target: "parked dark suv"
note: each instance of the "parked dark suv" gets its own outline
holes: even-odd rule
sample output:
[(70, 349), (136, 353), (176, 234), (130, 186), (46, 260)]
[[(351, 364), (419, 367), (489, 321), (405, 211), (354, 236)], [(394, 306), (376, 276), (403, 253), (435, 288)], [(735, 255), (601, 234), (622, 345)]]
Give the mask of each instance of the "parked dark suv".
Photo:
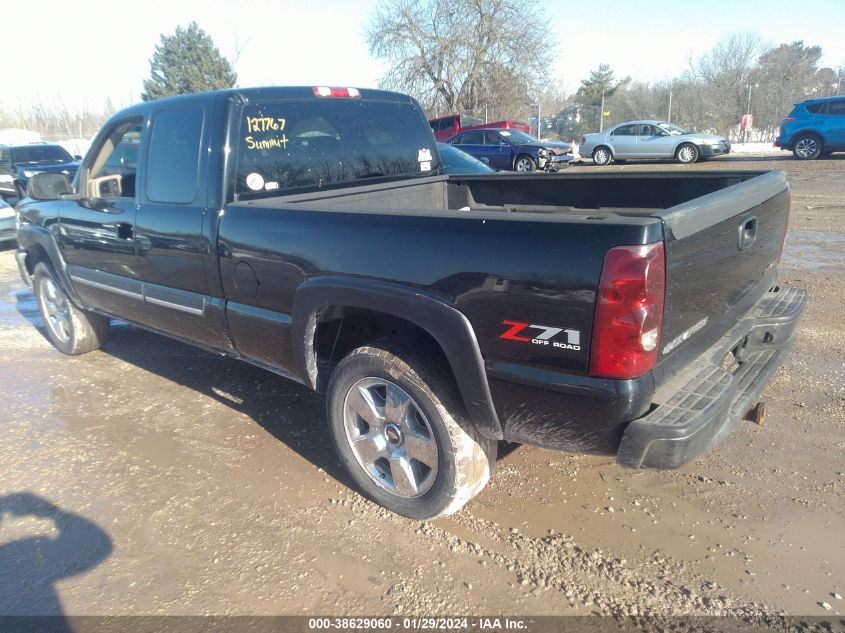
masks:
[(778, 136), (774, 145), (791, 151), (798, 160), (810, 160), (837, 151), (845, 151), (845, 96), (810, 100), (797, 104), (789, 115), (782, 121)]
[(0, 145), (0, 181), (4, 181), (6, 186), (3, 194), (22, 198), (26, 196), (26, 188), (30, 177), (38, 173), (47, 172), (57, 172), (62, 173), (72, 180), (80, 164), (81, 156), (71, 156), (61, 145), (50, 143), (34, 143), (23, 145)]

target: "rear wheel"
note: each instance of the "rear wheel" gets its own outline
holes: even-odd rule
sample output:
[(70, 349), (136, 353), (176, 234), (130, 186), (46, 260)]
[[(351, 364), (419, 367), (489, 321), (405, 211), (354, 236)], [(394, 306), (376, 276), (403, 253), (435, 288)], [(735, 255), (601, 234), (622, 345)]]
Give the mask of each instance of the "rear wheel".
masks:
[(604, 146), (598, 146), (593, 152), (592, 156), (593, 160), (596, 165), (603, 166), (607, 165), (611, 162), (613, 158), (610, 149)]
[(696, 162), (699, 158), (700, 154), (698, 148), (694, 145), (689, 143), (685, 143), (678, 148), (676, 154), (676, 158), (680, 163), (689, 164)]
[(518, 172), (532, 172), (536, 170), (536, 163), (532, 157), (525, 155), (520, 155), (515, 162), (515, 170)]
[(495, 464), (496, 442), (480, 435), (466, 417), (451, 380), (436, 359), (419, 352), (417, 348), (395, 339), (386, 339), (376, 344), (356, 349), (340, 362), (333, 373), (328, 390), (327, 406), (330, 429), (340, 459), (363, 494), (377, 503), (400, 515), (419, 520), (427, 520), (456, 512), (484, 488)]
[(793, 153), (796, 159), (803, 160), (812, 160), (817, 158), (823, 153), (823, 145), (821, 139), (817, 136), (813, 134), (801, 134), (795, 140), (793, 147)]
[(46, 330), (51, 343), (64, 354), (77, 355), (92, 351), (101, 347), (108, 338), (109, 328), (109, 321), (107, 317), (77, 308), (70, 300), (57, 281), (53, 270), (46, 264), (42, 262), (36, 265), (33, 276), (33, 287), (41, 315), (45, 322)]

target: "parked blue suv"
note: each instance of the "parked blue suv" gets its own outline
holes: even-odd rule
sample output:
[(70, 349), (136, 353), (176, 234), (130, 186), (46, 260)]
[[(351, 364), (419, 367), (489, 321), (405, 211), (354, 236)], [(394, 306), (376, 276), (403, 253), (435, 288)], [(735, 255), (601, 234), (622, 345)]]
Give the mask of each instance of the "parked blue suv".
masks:
[(808, 160), (817, 158), (835, 151), (845, 151), (845, 96), (809, 100), (795, 105), (793, 111), (782, 121), (778, 136), (774, 145), (791, 151), (798, 160)]

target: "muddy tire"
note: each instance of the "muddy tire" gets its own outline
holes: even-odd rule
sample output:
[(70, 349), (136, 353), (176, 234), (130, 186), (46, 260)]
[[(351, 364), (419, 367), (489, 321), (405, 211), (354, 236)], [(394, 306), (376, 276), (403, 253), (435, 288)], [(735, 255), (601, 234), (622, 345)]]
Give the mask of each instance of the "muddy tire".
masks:
[(54, 272), (48, 264), (41, 262), (36, 265), (33, 276), (33, 288), (41, 315), (44, 320), (48, 337), (55, 348), (67, 355), (78, 355), (98, 349), (106, 342), (109, 332), (109, 320), (105, 316), (77, 308), (71, 301), (57, 280)]
[(339, 363), (332, 375), (328, 390), (327, 407), (329, 426), (340, 459), (361, 492), (371, 500), (398, 514), (417, 520), (428, 520), (456, 512), (484, 488), (495, 465), (497, 442), (480, 435), (465, 414), (451, 377), (434, 357), (421, 352), (419, 345), (391, 338), (372, 345), (355, 349)]

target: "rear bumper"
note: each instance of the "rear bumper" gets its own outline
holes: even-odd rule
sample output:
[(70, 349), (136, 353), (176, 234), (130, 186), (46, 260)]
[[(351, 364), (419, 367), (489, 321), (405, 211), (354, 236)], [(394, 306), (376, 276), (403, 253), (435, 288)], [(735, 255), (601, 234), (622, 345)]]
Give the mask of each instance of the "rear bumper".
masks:
[[(653, 399), (653, 407), (650, 413), (627, 424), (617, 455), (618, 464), (631, 468), (677, 468), (718, 443), (731, 432), (753, 404), (758, 395), (785, 358), (792, 344), (795, 331), (807, 302), (806, 289), (774, 289), (766, 294), (745, 317), (716, 344), (699, 357), (689, 368), (658, 389)], [(726, 358), (735, 366), (726, 367)]]

